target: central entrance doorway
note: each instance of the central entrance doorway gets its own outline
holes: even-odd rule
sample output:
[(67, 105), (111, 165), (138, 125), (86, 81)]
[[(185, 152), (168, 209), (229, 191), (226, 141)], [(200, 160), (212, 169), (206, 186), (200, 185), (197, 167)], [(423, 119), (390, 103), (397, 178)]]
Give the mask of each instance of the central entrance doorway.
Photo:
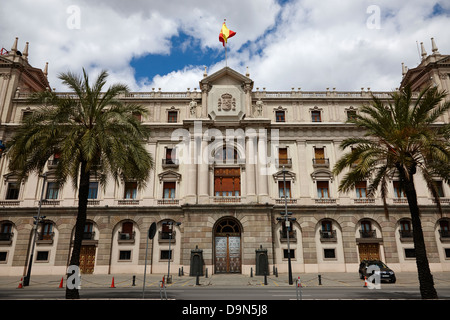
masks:
[(241, 229), (237, 220), (230, 217), (222, 219), (218, 222), (214, 231), (215, 249), (215, 273), (241, 273)]

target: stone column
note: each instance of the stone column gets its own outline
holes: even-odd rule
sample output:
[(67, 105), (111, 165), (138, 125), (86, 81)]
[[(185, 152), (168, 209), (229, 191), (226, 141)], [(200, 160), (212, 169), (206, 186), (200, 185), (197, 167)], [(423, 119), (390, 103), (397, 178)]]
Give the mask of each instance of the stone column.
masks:
[(198, 162), (198, 203), (203, 204), (209, 204), (209, 169), (208, 158), (206, 154), (208, 149), (208, 141), (206, 137), (202, 137), (201, 140), (201, 147), (197, 156)]
[(265, 129), (260, 129), (258, 134), (257, 159), (257, 165), (256, 180), (258, 188), (258, 199), (259, 203), (264, 203), (269, 202), (268, 183), (268, 177), (267, 156), (267, 138)]
[(248, 203), (257, 202), (256, 195), (256, 183), (255, 168), (256, 164), (255, 163), (256, 153), (255, 144), (256, 136), (253, 132), (247, 137), (246, 144), (246, 187), (247, 185), (246, 192), (246, 202)]

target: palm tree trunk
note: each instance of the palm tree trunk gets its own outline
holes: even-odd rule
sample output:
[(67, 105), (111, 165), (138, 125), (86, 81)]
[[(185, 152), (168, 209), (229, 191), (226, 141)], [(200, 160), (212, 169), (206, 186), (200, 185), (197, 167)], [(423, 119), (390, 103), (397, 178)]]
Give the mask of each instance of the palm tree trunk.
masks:
[[(81, 161), (80, 179), (78, 201), (78, 211), (75, 229), (75, 236), (73, 244), (72, 255), (70, 261), (70, 265), (79, 266), (80, 262), (80, 255), (83, 237), (87, 214), (87, 208), (89, 189), (90, 172), (86, 170), (86, 161)], [(66, 287), (66, 299), (79, 299), (79, 293), (78, 288), (70, 289)], [(67, 274), (67, 278), (71, 275)]]
[(404, 189), (408, 202), (412, 220), (413, 236), (416, 260), (419, 282), (422, 299), (437, 299), (438, 297), (434, 284), (433, 277), (430, 270), (427, 256), (426, 249), (421, 222), (419, 209), (417, 201), (417, 197), (412, 174), (410, 179), (404, 178)]

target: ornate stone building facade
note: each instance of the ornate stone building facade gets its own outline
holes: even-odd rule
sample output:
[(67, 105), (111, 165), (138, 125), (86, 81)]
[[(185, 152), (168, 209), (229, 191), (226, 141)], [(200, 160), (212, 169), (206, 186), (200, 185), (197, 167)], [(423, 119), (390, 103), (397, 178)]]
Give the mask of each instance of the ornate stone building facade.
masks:
[[(142, 273), (144, 268), (148, 228), (154, 221), (157, 226), (156, 236), (149, 243), (147, 271), (154, 273), (165, 273), (170, 256), (172, 271), (182, 267), (188, 273), (194, 260), (211, 273), (250, 273), (267, 268), (270, 274), (275, 266), (279, 272), (287, 272), (288, 236), (293, 272), (356, 272), (360, 259), (379, 258), (397, 271), (416, 270), (408, 205), (393, 176), (389, 186), (390, 217), (385, 217), (381, 199), (366, 197), (366, 183), (362, 182), (350, 193), (338, 193), (339, 178), (332, 175), (332, 167), (344, 152), (338, 148), (344, 138), (362, 135), (347, 119), (356, 113), (362, 104), (370, 102), (372, 94), (383, 99), (388, 99), (388, 92), (375, 92), (369, 88), (351, 92), (337, 91), (333, 88), (318, 92), (306, 92), (297, 87), (283, 92), (270, 92), (263, 88), (255, 88), (250, 76), (226, 67), (199, 80), (199, 89), (182, 92), (136, 92), (122, 96), (123, 101), (141, 104), (149, 109), (149, 116), (140, 120), (153, 131), (146, 148), (154, 156), (155, 166), (145, 190), (138, 190), (134, 181), (110, 182), (103, 191), (97, 181), (92, 180), (81, 262), (82, 272), (99, 274), (116, 273)], [(42, 194), (41, 213), (46, 218), (39, 222), (33, 262), (33, 274), (65, 274), (69, 261), (77, 210), (77, 193), (68, 182), (63, 188), (58, 188), (52, 179), (52, 167), (58, 159), (56, 155), (48, 161), (45, 178), (35, 175), (21, 182), (8, 168), (7, 157), (0, 158), (0, 275), (19, 275), (25, 273), (32, 246), (33, 224)], [(17, 52), (17, 38), (10, 52), (0, 57), (0, 139), (6, 143), (22, 120), (37, 107), (25, 103), (31, 91), (48, 90), (47, 71), (34, 68), (28, 63), (28, 43), (23, 53)], [(425, 185), (417, 182), (418, 195), (431, 270), (450, 271), (450, 186), (440, 181), (444, 215), (440, 216)], [(433, 40), (433, 54), (424, 53), (422, 62), (418, 67), (408, 70), (404, 67), (402, 85), (410, 81), (416, 90), (430, 83), (449, 90), (450, 56), (439, 54)], [(284, 223), (277, 220), (286, 207), (296, 220), (289, 231)], [(450, 113), (439, 120), (448, 124)], [(182, 222), (170, 230), (170, 222)], [(256, 259), (261, 252), (266, 259)]]

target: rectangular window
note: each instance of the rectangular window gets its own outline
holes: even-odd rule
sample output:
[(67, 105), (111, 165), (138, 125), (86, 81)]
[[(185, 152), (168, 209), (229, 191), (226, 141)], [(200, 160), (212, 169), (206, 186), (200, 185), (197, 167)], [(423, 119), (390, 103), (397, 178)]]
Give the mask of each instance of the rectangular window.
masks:
[(166, 199), (175, 199), (175, 193), (176, 183), (174, 182), (164, 182), (163, 187), (164, 191), (163, 194), (163, 198)]
[(125, 189), (124, 198), (127, 199), (135, 199), (137, 194), (137, 183), (135, 182), (126, 182), (125, 185)]
[(321, 122), (321, 111), (311, 111), (312, 122)]
[[(279, 192), (279, 198), (284, 198), (285, 193), (284, 192), (284, 181), (280, 181), (278, 182)], [(287, 198), (291, 198), (291, 183), (290, 181), (286, 181), (286, 194)]]
[(347, 120), (352, 120), (356, 119), (356, 115), (357, 115), (356, 111), (352, 110), (348, 110), (350, 111), (347, 111)]
[(416, 257), (415, 250), (414, 248), (409, 248), (411, 249), (404, 249), (405, 254), (405, 258), (414, 258)]
[(88, 199), (97, 199), (98, 187), (98, 182), (90, 182), (89, 184), (89, 188)]
[(122, 260), (129, 261), (131, 260), (131, 250), (121, 250), (119, 253), (119, 260), (124, 261)]
[(317, 197), (320, 199), (328, 199), (329, 197), (329, 182), (327, 181), (317, 181)]
[(0, 262), (6, 262), (7, 260), (7, 252), (0, 252)]
[(12, 183), (8, 183), (8, 185), (6, 197), (7, 200), (17, 200), (19, 196), (20, 187), (20, 183), (14, 182), (10, 182)]
[(176, 111), (168, 111), (168, 122), (171, 123), (175, 123), (177, 122), (177, 118), (178, 112)]
[(160, 260), (168, 260), (172, 258), (173, 250), (161, 250), (160, 253)]
[(283, 251), (283, 255), (284, 259), (288, 259), (289, 257), (289, 252), (290, 254), (290, 258), (293, 259), (295, 258), (295, 250), (291, 249), (290, 249), (288, 254), (288, 250), (286, 249), (285, 249)]
[(403, 191), (401, 187), (400, 188), (400, 183), (399, 181), (395, 181), (393, 182), (394, 192), (394, 196), (397, 198), (404, 198), (405, 196)]
[(445, 251), (445, 256), (446, 258), (450, 258), (450, 248), (446, 248), (444, 249)]
[(327, 259), (335, 259), (336, 257), (335, 249), (324, 249), (324, 258)]
[(58, 199), (59, 188), (57, 183), (55, 182), (48, 182), (47, 187), (46, 199)]
[(39, 251), (37, 252), (36, 261), (48, 261), (49, 255), (49, 251)]
[(435, 181), (436, 186), (437, 190), (438, 196), (442, 198), (444, 197), (444, 193), (442, 181)]
[(367, 194), (367, 185), (366, 181), (363, 181), (355, 183), (356, 194), (356, 198), (360, 199), (361, 198), (366, 198)]
[(275, 112), (276, 118), (276, 122), (285, 122), (285, 111), (277, 111)]

